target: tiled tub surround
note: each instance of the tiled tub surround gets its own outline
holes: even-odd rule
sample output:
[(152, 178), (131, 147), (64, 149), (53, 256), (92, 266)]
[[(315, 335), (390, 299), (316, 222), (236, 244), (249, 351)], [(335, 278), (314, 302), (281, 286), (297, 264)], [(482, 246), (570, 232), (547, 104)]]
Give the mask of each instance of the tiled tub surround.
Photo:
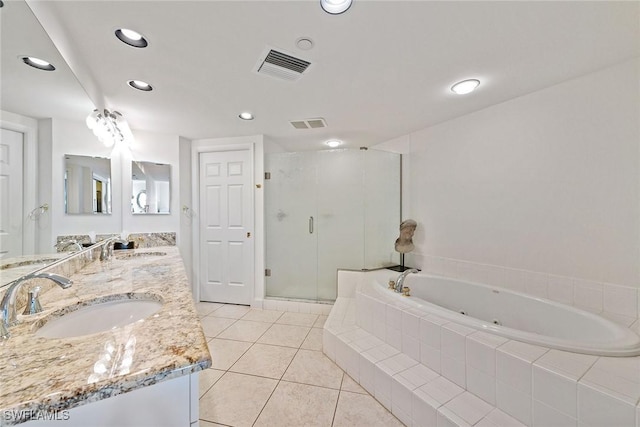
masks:
[[(177, 248), (168, 246), (156, 248), (154, 256), (139, 256), (117, 257), (105, 262), (99, 261), (99, 247), (91, 250), (93, 258), (81, 253), (60, 264), (51, 267), (50, 271), (68, 275), (74, 282), (72, 287), (64, 290), (56, 286), (43, 293), (40, 298), (44, 312), (28, 317), (19, 315), (19, 324), (11, 328), (11, 338), (0, 343), (0, 380), (0, 414), (23, 410), (65, 410), (143, 388), (172, 379), (198, 372), (211, 366), (211, 356), (192, 299), (182, 261)], [(149, 318), (110, 331), (78, 337), (61, 339), (46, 339), (35, 336), (34, 331), (38, 324), (50, 316), (63, 312), (65, 307), (88, 301), (101, 302), (109, 295), (117, 295), (127, 299), (130, 293), (155, 295), (163, 301), (163, 307)], [(109, 348), (113, 349), (134, 348), (130, 359), (117, 352), (115, 357), (104, 357)], [(1, 418), (0, 425), (12, 425), (17, 420)], [(135, 250), (128, 253), (142, 253), (150, 250)], [(38, 284), (46, 285), (47, 281), (41, 279)]]
[(640, 357), (602, 357), (566, 352), (511, 340), (471, 328), (418, 309), (372, 288), (375, 279), (385, 281), (398, 276), (395, 272), (380, 270), (366, 273), (338, 272), (338, 299), (325, 325), (323, 336), (324, 352), (404, 423), (416, 426), (495, 426), (512, 425), (543, 426), (640, 427)]
[(569, 305), (596, 313), (626, 326), (631, 326), (638, 318), (640, 303), (640, 294), (637, 288), (618, 284), (550, 274), (540, 272), (509, 268), (496, 265), (476, 263), (457, 259), (410, 253), (407, 257), (407, 264), (420, 269), (425, 272), (437, 275), (496, 286)]

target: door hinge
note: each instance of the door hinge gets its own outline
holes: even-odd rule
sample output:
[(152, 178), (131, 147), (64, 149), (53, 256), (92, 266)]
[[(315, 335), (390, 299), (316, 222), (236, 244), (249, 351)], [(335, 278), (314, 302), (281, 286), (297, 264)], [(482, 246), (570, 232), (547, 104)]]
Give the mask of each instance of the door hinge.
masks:
[(264, 177), (265, 180), (270, 180), (271, 178), (271, 173), (269, 172), (265, 172)]
[(266, 277), (270, 277), (271, 275), (271, 269), (265, 269), (265, 275)]

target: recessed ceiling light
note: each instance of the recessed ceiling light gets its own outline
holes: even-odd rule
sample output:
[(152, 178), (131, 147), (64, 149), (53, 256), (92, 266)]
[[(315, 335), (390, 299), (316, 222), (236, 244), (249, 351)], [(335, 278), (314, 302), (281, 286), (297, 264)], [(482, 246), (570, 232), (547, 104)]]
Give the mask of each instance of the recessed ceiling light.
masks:
[(46, 71), (54, 71), (55, 67), (50, 63), (44, 60), (35, 57), (25, 56), (19, 57), (25, 64), (38, 69)]
[(127, 82), (130, 87), (143, 91), (152, 91), (153, 87), (149, 84), (143, 81), (137, 80), (130, 80)]
[(140, 48), (144, 48), (148, 46), (147, 40), (139, 33), (135, 31), (126, 28), (116, 29), (115, 33), (116, 37), (124, 43), (134, 47)]
[(352, 0), (320, 0), (321, 8), (326, 12), (330, 14), (340, 14), (344, 12), (349, 9), (352, 4)]
[(342, 145), (343, 142), (339, 140), (329, 140), (325, 142), (325, 145), (329, 146), (331, 148), (335, 148), (341, 145)]
[(479, 85), (480, 81), (476, 79), (467, 79), (469, 80), (464, 80), (457, 83), (452, 86), (451, 89), (454, 93), (461, 95), (467, 94), (475, 90)]
[(253, 114), (249, 112), (243, 112), (239, 114), (239, 118), (240, 118), (243, 120), (253, 120), (254, 118)]

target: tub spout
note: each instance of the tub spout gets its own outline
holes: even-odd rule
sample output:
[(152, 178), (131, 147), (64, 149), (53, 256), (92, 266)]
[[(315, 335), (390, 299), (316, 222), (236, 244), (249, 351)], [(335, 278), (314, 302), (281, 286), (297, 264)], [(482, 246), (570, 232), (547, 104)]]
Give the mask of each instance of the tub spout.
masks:
[(400, 274), (396, 281), (395, 292), (400, 293), (404, 292), (403, 291), (403, 284), (405, 279), (409, 274), (413, 273), (417, 273), (420, 271), (416, 269), (410, 269), (405, 271)]

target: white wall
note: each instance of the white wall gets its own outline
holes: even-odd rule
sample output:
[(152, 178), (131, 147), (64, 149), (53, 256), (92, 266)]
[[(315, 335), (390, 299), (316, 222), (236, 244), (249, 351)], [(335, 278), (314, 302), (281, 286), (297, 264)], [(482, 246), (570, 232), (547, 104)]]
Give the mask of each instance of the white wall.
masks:
[(191, 203), (196, 207), (192, 225), (193, 240), (194, 278), (192, 284), (194, 288), (194, 295), (199, 295), (198, 282), (199, 249), (197, 247), (199, 240), (197, 235), (198, 231), (197, 203), (198, 195), (198, 164), (200, 152), (212, 151), (217, 146), (231, 146), (241, 144), (253, 144), (254, 180), (254, 235), (255, 260), (254, 267), (254, 301), (252, 305), (261, 308), (264, 296), (265, 280), (264, 273), (265, 263), (264, 200), (264, 139), (262, 135), (254, 136), (200, 139), (191, 141), (192, 193)]
[[(191, 172), (191, 141), (185, 138), (180, 137), (179, 142), (179, 177), (180, 201), (179, 205), (180, 213), (180, 225), (177, 244), (181, 253), (189, 281), (193, 284), (194, 270), (192, 244), (193, 240), (192, 235), (192, 228), (194, 220), (193, 216)], [(187, 211), (183, 211), (183, 207), (187, 207)]]
[[(58, 235), (76, 234), (86, 234), (91, 230), (98, 234), (118, 232), (122, 229), (121, 203), (122, 183), (121, 153), (100, 143), (84, 122), (58, 119), (44, 119), (39, 121), (40, 132), (39, 145), (41, 158), (40, 201), (49, 204), (51, 222), (43, 233), (41, 243), (43, 252), (49, 252), (54, 251), (53, 246)], [(112, 215), (66, 215), (64, 209), (64, 175), (65, 161), (63, 157), (68, 154), (111, 158), (112, 208)]]
[[(51, 252), (57, 236), (68, 234), (87, 234), (90, 230), (97, 233), (142, 232), (178, 232), (180, 227), (180, 189), (178, 184), (179, 166), (178, 160), (179, 140), (177, 136), (137, 131), (133, 131), (135, 142), (129, 150), (118, 147), (105, 147), (86, 126), (85, 122), (56, 119), (44, 119), (39, 121), (39, 203), (48, 203), (50, 207), (49, 215), (45, 215), (40, 223), (40, 252)], [(68, 215), (64, 213), (64, 154), (107, 157), (111, 159), (112, 201), (112, 215)], [(167, 215), (132, 215), (130, 211), (131, 183), (131, 159), (171, 164), (171, 213)]]
[(404, 189), (405, 217), (413, 217), (419, 224), (414, 238), (417, 255), (429, 255), (638, 287), (640, 267), (640, 170), (639, 162), (640, 122), (640, 60), (635, 60), (559, 84), (411, 134), (395, 143), (401, 150), (408, 137), (410, 143), (409, 180)]

